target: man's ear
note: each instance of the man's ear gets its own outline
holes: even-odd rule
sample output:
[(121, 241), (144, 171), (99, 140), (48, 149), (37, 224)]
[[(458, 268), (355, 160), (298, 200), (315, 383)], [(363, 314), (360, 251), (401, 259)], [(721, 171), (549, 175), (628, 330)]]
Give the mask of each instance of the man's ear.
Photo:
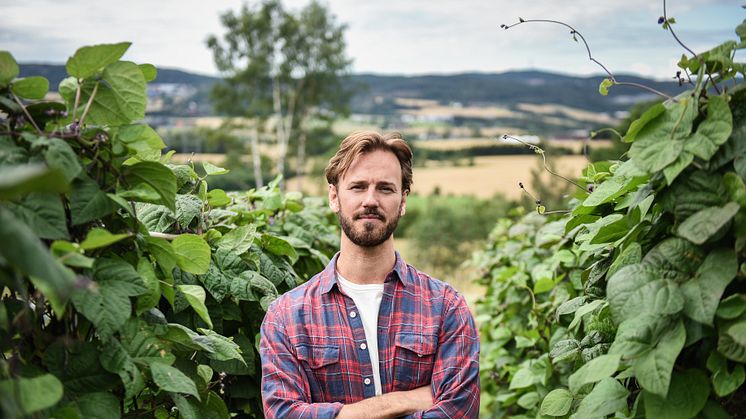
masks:
[(401, 216), (405, 215), (406, 211), (406, 204), (408, 193), (409, 192), (404, 192), (402, 196), (402, 201), (400, 207), (400, 216)]
[(338, 213), (340, 209), (339, 204), (337, 190), (335, 185), (329, 184), (328, 187), (328, 192), (329, 206), (331, 210), (335, 213)]

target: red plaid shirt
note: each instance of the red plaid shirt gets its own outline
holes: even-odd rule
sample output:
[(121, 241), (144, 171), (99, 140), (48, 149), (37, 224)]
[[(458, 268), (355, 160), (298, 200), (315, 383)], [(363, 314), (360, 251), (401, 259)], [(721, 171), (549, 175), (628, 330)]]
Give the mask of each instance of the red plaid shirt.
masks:
[[(262, 391), (265, 413), (268, 418), (334, 418), (345, 404), (350, 404), (375, 395), (371, 362), (365, 343), (366, 339), (363, 325), (353, 300), (339, 290), (335, 271), (337, 254), (323, 271), (304, 284), (288, 292), (271, 304), (261, 327)], [(383, 393), (410, 390), (430, 384), (435, 404), (430, 410), (415, 413), (414, 418), (477, 418), (479, 409), (479, 341), (473, 318), (463, 297), (448, 284), (432, 278), (405, 263), (397, 252), (395, 268), (387, 275), (378, 320), (379, 365)]]

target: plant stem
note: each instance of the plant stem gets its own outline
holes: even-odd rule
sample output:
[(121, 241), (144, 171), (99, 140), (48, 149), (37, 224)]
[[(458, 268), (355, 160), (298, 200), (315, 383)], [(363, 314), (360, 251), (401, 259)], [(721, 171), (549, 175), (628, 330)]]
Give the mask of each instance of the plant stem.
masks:
[(11, 92), (11, 94), (16, 103), (20, 106), (24, 114), (28, 119), (37, 132), (38, 134), (42, 134), (42, 132), (31, 116), (28, 112), (26, 108), (15, 94)]
[(86, 104), (86, 106), (82, 115), (80, 121), (78, 125), (80, 127), (82, 127), (85, 119), (89, 111), (100, 84), (100, 81), (95, 84), (95, 85), (90, 97), (89, 98)]

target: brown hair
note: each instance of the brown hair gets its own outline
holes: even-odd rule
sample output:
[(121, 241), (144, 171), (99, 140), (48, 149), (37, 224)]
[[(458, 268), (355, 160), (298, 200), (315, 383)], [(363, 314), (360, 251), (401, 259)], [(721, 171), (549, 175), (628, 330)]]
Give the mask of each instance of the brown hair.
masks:
[(402, 192), (409, 193), (412, 182), (412, 151), (407, 143), (398, 132), (382, 134), (372, 131), (360, 131), (351, 133), (343, 140), (337, 153), (330, 159), (325, 171), (325, 175), (329, 184), (336, 186), (338, 182), (344, 175), (356, 158), (363, 154), (378, 150), (388, 151), (394, 154), (399, 161), (401, 167), (402, 181)]

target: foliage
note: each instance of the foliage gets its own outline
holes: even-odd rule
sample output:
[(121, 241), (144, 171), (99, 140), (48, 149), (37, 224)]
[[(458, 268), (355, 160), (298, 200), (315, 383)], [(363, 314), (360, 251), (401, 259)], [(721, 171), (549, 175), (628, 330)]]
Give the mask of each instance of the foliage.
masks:
[(570, 213), (560, 218), (544, 218), (535, 213), (517, 221), (499, 220), (484, 251), (475, 258), (488, 291), (477, 307), (482, 339), (482, 410), (489, 417), (651, 418), (734, 417), (744, 413), (746, 406), (746, 256), (746, 93), (743, 82), (745, 64), (733, 62), (734, 51), (746, 47), (746, 20), (736, 31), (740, 41), (729, 41), (695, 57), (684, 56), (678, 65), (694, 79), (690, 90), (647, 110), (630, 125), (623, 138), (630, 145), (628, 161), (595, 162), (587, 167), (579, 181), (582, 187), (594, 186), (592, 193), (578, 191), (570, 204)]
[(58, 86), (63, 102), (43, 101), (49, 85), (42, 77), (17, 78), (18, 66), (9, 52), (0, 51), (0, 256), (0, 353), (0, 408), (3, 417), (112, 418), (141, 416), (199, 418), (228, 418), (235, 414), (262, 418), (257, 333), (266, 308), (275, 297), (322, 268), (339, 243), (330, 212), (321, 203), (293, 194), (280, 194), (276, 180), (265, 188), (238, 194), (208, 188), (208, 181), (228, 171), (205, 162), (201, 168), (169, 163), (170, 155), (160, 156), (164, 143), (150, 126), (137, 122), (144, 118), (147, 82), (157, 76), (154, 66), (120, 60), (130, 43), (82, 47), (67, 62), (68, 77)]
[(330, 120), (338, 114), (347, 112), (346, 106), (350, 93), (342, 83), (351, 63), (345, 54), (344, 25), (337, 24), (327, 8), (314, 0), (296, 14), (285, 9), (279, 0), (265, 0), (253, 7), (244, 4), (239, 13), (227, 12), (220, 18), (227, 32), (221, 38), (210, 36), (207, 42), (213, 53), (217, 67), (227, 77), (213, 86), (213, 99), (217, 110), (233, 116), (244, 116), (264, 122), (273, 115), (278, 147), (277, 172), (285, 176), (284, 164), (291, 138), (299, 138), (299, 167), (303, 167), (303, 158), (305, 151), (305, 123), (309, 118)]

